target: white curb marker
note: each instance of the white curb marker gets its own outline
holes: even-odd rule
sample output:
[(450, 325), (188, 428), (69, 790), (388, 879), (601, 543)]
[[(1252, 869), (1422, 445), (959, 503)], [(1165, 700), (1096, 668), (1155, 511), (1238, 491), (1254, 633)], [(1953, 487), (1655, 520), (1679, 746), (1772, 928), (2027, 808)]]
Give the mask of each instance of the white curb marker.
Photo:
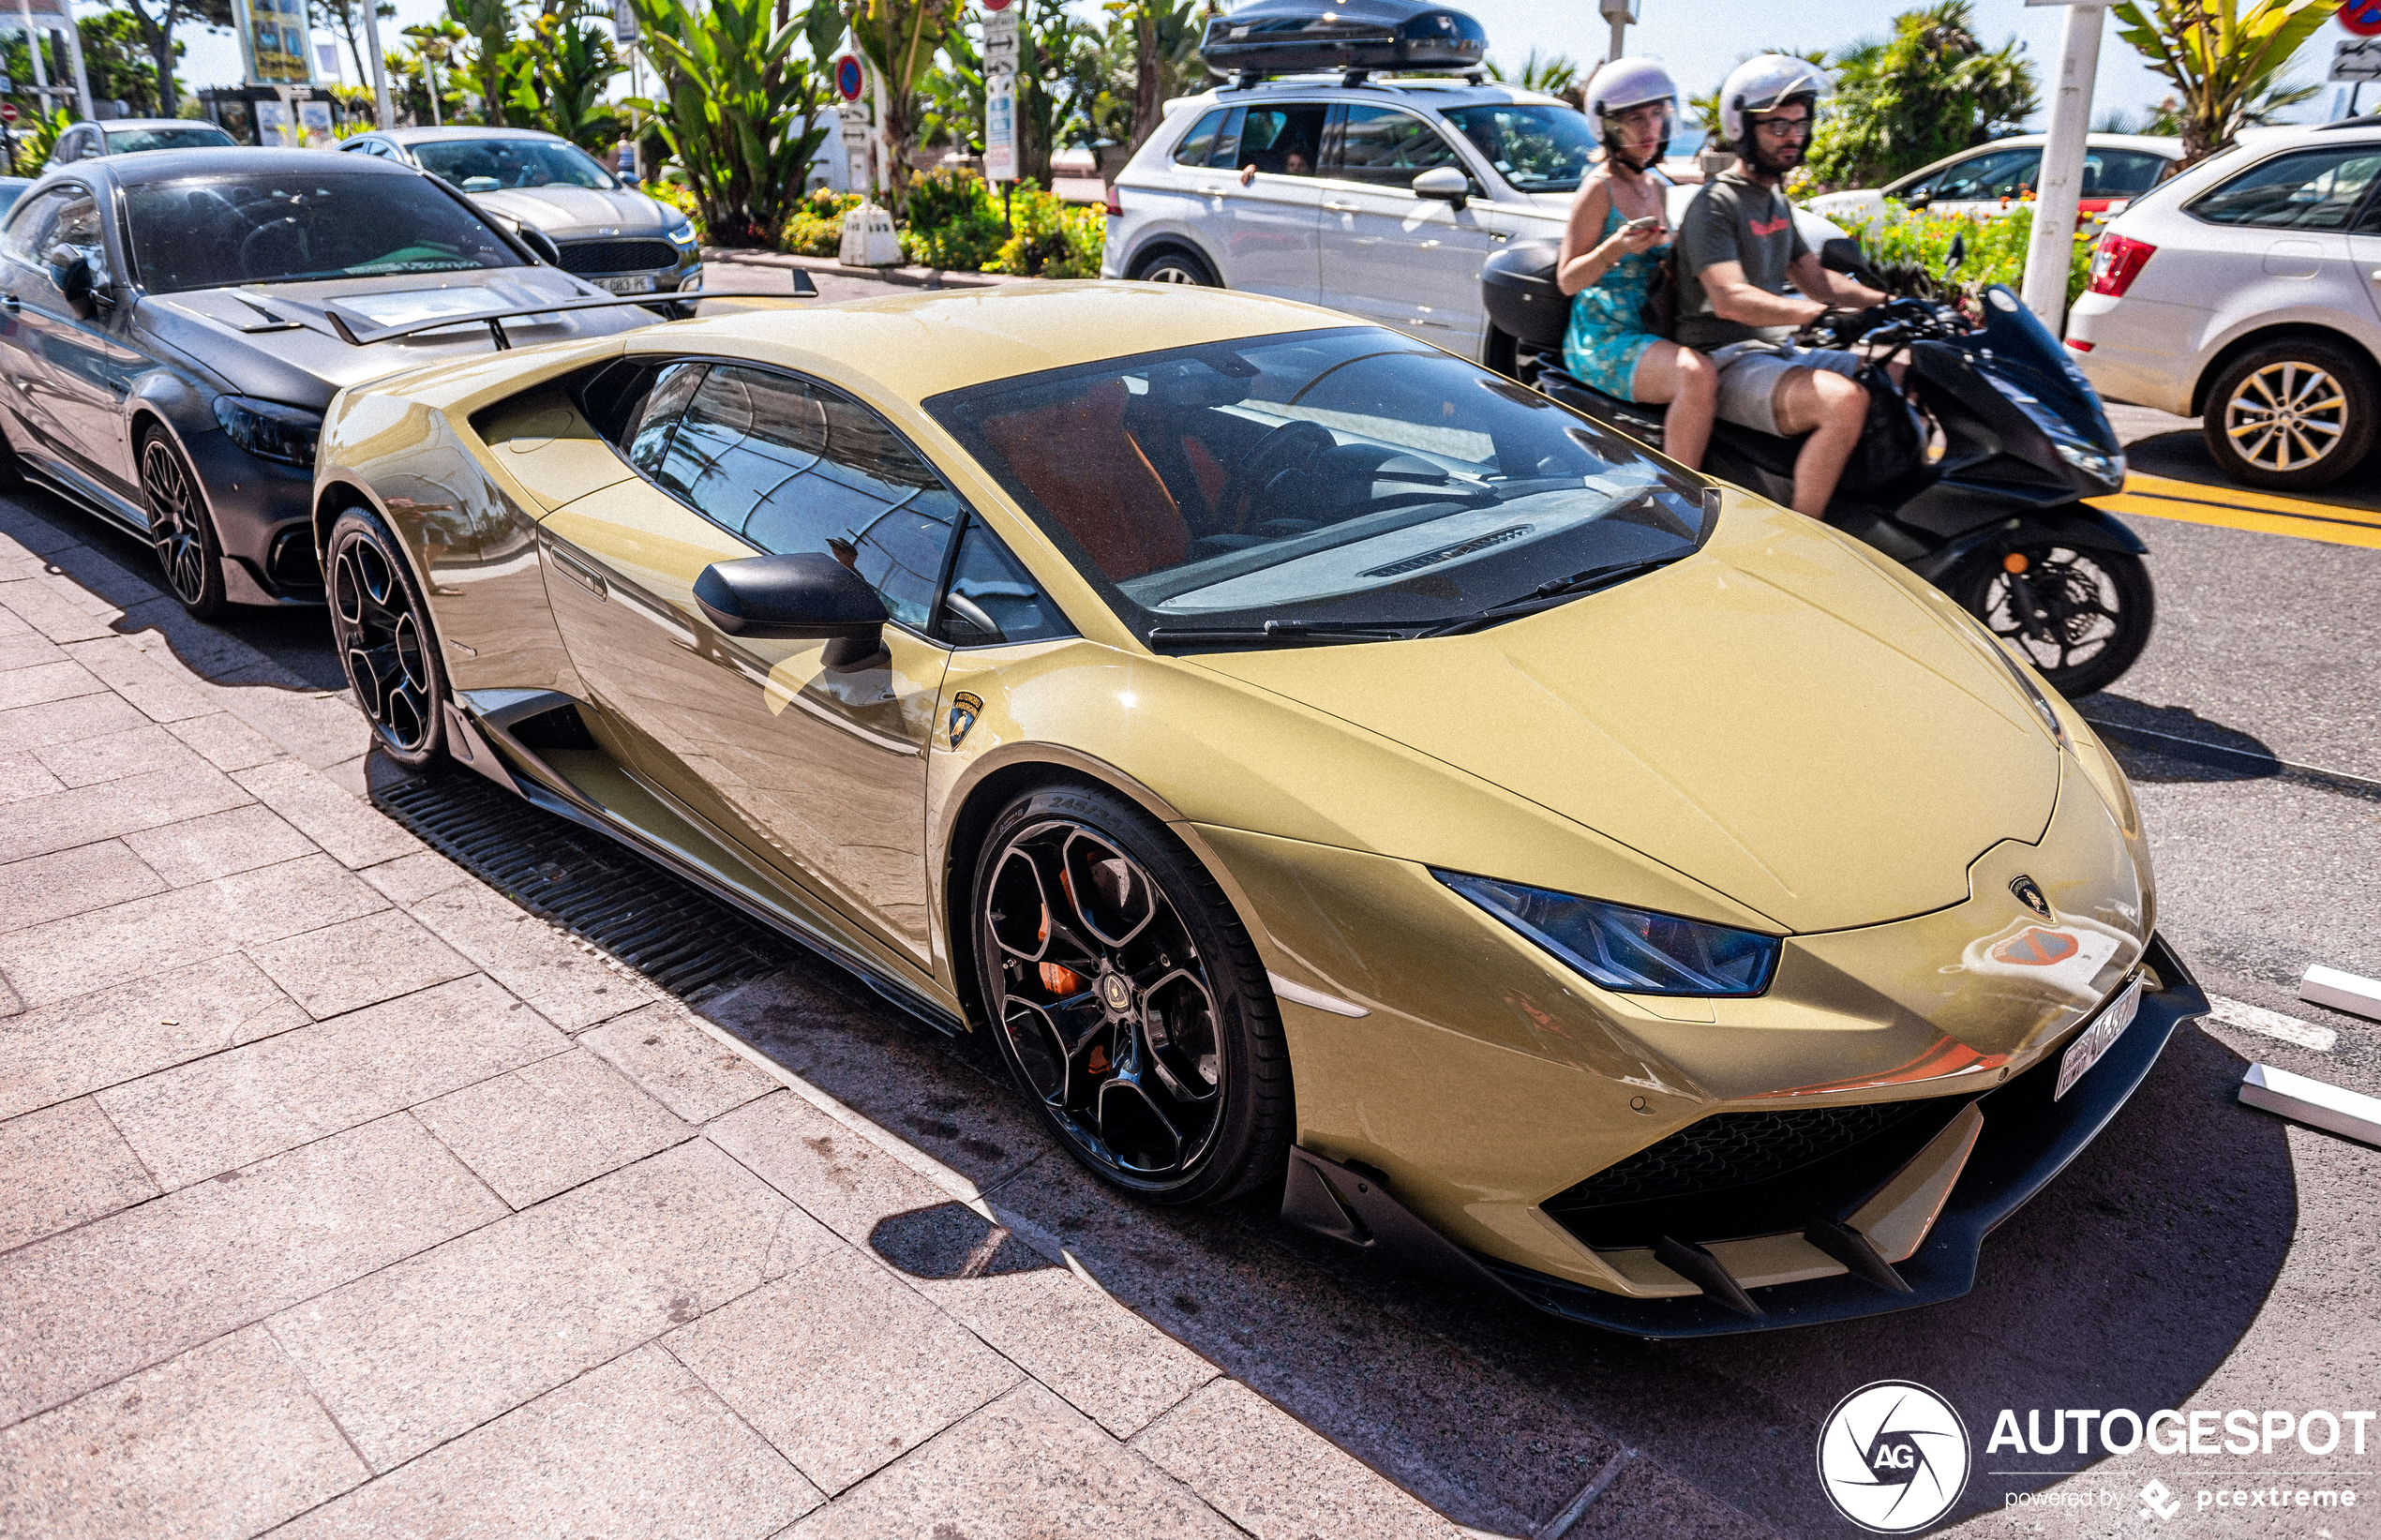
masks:
[(2242, 1103), (2273, 1112), (2317, 1129), (2381, 1147), (2381, 1099), (2254, 1063), (2247, 1071), (2238, 1096)]
[(2368, 1019), (2381, 1021), (2381, 982), (2319, 964), (2308, 966), (2301, 982), (2299, 997), (2307, 1001)]

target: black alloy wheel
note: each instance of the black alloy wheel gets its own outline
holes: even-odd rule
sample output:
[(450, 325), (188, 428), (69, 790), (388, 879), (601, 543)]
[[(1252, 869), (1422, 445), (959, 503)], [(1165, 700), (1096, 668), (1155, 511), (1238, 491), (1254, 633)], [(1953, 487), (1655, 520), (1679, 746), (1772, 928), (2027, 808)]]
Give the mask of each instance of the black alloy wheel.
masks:
[(1218, 1203), (1281, 1174), (1291, 1134), (1292, 1096), (1286, 1050), (1264, 966), (1219, 886), (1162, 828), (1117, 795), (1064, 785), (1026, 793), (1001, 813), (983, 844), (974, 886), (974, 945), (983, 1001), (1004, 1057), (1063, 1144), (1099, 1175), (1143, 1197), (1176, 1204)]
[(149, 516), (149, 534), (169, 588), (195, 619), (218, 620), (229, 606), (224, 584), (220, 546), (196, 476), (178, 448), (162, 431), (153, 427), (142, 437), (140, 454), (141, 481)]
[(1953, 598), (2026, 658), (2060, 695), (2072, 700), (2109, 687), (2132, 666), (2146, 647), (2154, 620), (2154, 591), (2144, 563), (2133, 554), (2045, 543), (1977, 553), (1954, 570), (1947, 586)]
[(1137, 260), (1130, 276), (1135, 280), (1189, 286), (1221, 287), (1220, 280), (1203, 259), (1179, 247), (1168, 247)]
[(382, 751), (398, 763), (418, 769), (442, 750), (445, 681), (429, 614), (409, 563), (379, 517), (362, 508), (345, 510), (335, 521), (325, 552), (327, 595), (335, 641), (358, 704), (372, 722)]

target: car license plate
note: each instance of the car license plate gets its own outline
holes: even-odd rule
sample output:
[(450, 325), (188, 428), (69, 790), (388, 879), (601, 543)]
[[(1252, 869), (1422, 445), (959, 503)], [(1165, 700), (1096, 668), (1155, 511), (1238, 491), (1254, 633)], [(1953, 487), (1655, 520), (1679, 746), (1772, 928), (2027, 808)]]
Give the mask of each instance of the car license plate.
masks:
[(648, 276), (597, 277), (592, 280), (598, 287), (616, 294), (637, 294), (654, 292), (659, 285), (653, 277)]
[(2097, 1063), (2132, 1023), (2137, 1011), (2143, 980), (2136, 978), (2071, 1045), (2062, 1057), (2053, 1100), (2062, 1099), (2076, 1082)]

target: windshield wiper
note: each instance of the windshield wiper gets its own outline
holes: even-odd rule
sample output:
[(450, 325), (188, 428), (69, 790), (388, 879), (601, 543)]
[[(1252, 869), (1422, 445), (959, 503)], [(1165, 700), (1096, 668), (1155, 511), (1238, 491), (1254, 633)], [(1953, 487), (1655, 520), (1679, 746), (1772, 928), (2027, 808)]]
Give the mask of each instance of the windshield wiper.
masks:
[(1677, 557), (1664, 557), (1598, 566), (1543, 583), (1526, 594), (1445, 623), (1422, 634), (1426, 635), (1452, 635), (1550, 606), (1560, 602), (1605, 588), (1630, 577), (1670, 564)]
[(1403, 628), (1390, 628), (1373, 624), (1341, 621), (1300, 621), (1277, 620), (1265, 621), (1261, 626), (1193, 627), (1154, 627), (1146, 635), (1151, 643), (1184, 641), (1249, 642), (1290, 642), (1320, 637), (1364, 639), (1406, 639), (1417, 634), (1430, 635), (1430, 629), (1446, 622), (1432, 620), (1415, 621)]

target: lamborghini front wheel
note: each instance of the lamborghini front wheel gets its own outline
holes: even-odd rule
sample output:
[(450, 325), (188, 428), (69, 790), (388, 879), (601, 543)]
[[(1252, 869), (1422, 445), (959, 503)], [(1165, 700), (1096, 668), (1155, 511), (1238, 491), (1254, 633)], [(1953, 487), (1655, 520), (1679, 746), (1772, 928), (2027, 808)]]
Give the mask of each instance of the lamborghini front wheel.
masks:
[(334, 637), (357, 702), (371, 721), (381, 750), (400, 764), (416, 769), (435, 758), (442, 746), (445, 680), (427, 604), (399, 546), (380, 519), (367, 510), (352, 507), (337, 516), (324, 550), (324, 572)]
[(1004, 1058), (1062, 1144), (1102, 1178), (1150, 1200), (1176, 1204), (1216, 1204), (1280, 1174), (1293, 1129), (1291, 1078), (1280, 1024), (1264, 966), (1220, 886), (1161, 824), (1113, 792), (1056, 785), (1024, 794), (1000, 812), (982, 845), (973, 889), (975, 953), (983, 999)]

